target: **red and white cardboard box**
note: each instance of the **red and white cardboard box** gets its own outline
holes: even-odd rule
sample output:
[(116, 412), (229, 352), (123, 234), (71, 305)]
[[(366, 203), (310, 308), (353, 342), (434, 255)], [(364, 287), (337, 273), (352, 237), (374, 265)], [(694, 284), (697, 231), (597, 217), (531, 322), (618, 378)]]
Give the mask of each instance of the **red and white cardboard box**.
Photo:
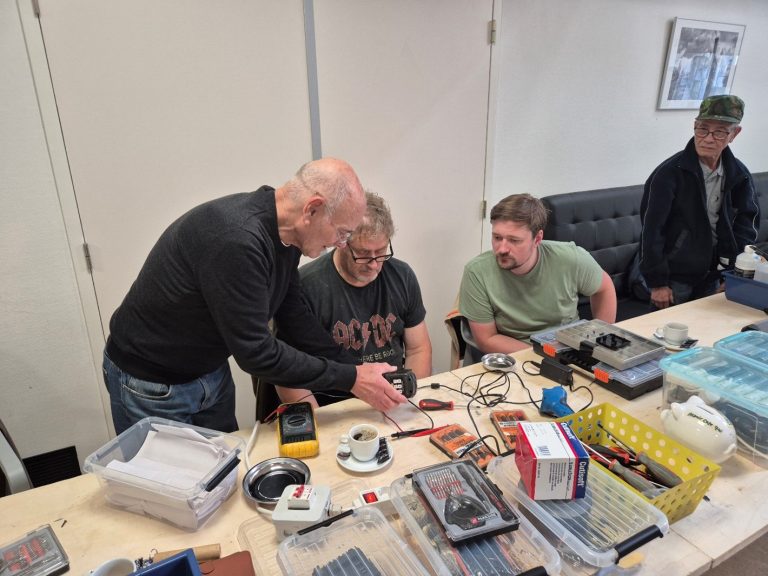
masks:
[(518, 427), (515, 461), (528, 494), (533, 500), (572, 499), (584, 497), (586, 490), (589, 455), (567, 424), (554, 422), (519, 422)]

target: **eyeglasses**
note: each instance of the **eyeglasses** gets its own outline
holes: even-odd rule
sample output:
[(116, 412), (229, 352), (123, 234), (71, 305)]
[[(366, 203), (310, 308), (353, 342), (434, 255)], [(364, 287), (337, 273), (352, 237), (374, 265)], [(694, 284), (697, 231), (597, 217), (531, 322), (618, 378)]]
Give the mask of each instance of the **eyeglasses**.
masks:
[(711, 131), (706, 128), (702, 127), (695, 127), (694, 132), (695, 136), (702, 139), (707, 138), (708, 135), (711, 134), (715, 140), (721, 141), (726, 139), (730, 135), (729, 131), (720, 129), (712, 130)]
[(390, 239), (389, 246), (389, 253), (387, 254), (376, 256), (363, 256), (359, 257), (355, 255), (350, 244), (347, 245), (354, 262), (361, 264), (369, 264), (375, 261), (375, 262), (382, 263), (392, 258), (394, 254), (393, 247)]

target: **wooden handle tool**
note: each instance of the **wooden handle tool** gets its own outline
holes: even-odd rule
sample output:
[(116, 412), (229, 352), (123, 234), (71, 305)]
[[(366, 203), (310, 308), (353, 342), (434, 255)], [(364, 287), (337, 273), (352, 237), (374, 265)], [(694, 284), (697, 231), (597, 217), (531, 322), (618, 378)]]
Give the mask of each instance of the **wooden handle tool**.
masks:
[[(212, 544), (194, 547), (192, 549), (195, 556), (198, 562), (208, 560), (219, 559), (221, 555), (221, 546), (218, 544)], [(152, 557), (153, 562), (158, 562), (185, 550), (188, 548), (183, 548), (181, 549), (158, 552)]]

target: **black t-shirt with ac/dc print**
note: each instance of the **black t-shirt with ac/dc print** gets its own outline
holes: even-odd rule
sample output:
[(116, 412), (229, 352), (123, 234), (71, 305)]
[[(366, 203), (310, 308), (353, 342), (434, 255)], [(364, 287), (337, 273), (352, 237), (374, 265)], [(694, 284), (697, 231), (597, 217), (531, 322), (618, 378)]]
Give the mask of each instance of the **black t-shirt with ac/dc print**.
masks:
[(341, 277), (334, 264), (332, 251), (299, 268), (303, 295), (310, 309), (337, 344), (362, 362), (385, 362), (401, 368), (404, 362), (404, 330), (418, 325), (424, 321), (426, 314), (419, 285), (413, 270), (403, 261), (393, 258), (384, 263), (381, 271), (375, 280), (363, 287), (351, 286)]

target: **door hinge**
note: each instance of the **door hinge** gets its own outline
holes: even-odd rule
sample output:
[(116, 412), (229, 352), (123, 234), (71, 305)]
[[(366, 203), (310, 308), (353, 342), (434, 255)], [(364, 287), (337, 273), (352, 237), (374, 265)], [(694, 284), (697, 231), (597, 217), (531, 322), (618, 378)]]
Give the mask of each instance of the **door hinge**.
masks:
[(83, 250), (85, 258), (87, 270), (90, 275), (93, 271), (92, 261), (88, 244), (83, 242)]
[(485, 219), (486, 215), (487, 206), (487, 202), (484, 198), (481, 202), (481, 219)]
[(32, 5), (34, 14), (39, 20), (40, 16), (40, 11), (39, 0), (32, 0)]
[(496, 41), (496, 37), (497, 29), (496, 20), (494, 19), (489, 22), (489, 41), (491, 45), (495, 45)]

